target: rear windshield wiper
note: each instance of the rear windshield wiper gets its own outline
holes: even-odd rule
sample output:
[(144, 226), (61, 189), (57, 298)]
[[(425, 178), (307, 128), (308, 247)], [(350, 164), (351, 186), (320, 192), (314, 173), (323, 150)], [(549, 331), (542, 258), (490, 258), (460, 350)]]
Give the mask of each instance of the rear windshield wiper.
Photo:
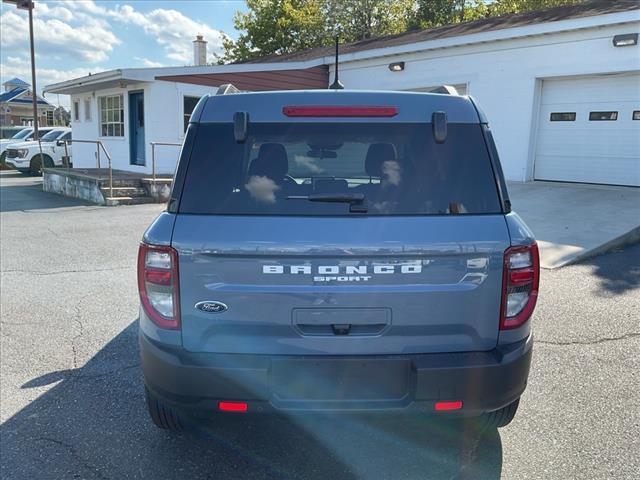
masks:
[(365, 195), (361, 193), (349, 193), (347, 194), (327, 194), (295, 195), (287, 196), (286, 200), (305, 200), (313, 202), (342, 203), (350, 203), (350, 212), (359, 213), (366, 213), (368, 208), (364, 205)]

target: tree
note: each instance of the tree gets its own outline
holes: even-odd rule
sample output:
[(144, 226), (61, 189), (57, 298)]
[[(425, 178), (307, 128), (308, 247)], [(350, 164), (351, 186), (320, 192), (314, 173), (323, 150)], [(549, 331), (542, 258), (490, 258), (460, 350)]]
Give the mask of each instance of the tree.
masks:
[(340, 34), (341, 41), (350, 42), (383, 35), (400, 33), (406, 30), (408, 9), (413, 0), (247, 0), (248, 13), (237, 12), (234, 18), (234, 27), (241, 33), (236, 41), (225, 35), (223, 39), (224, 55), (220, 58), (221, 63), (243, 61), (271, 54), (284, 54), (319, 46), (327, 46), (332, 44), (336, 33)]
[(338, 0), (328, 0), (327, 5), (327, 28), (332, 38), (335, 31), (339, 31), (341, 39), (348, 42), (357, 41), (379, 36), (402, 33), (407, 30), (408, 11), (412, 6), (413, 0), (354, 0), (350, 1)]
[(409, 27), (414, 28), (429, 28), (501, 15), (518, 13), (580, 3), (586, 0), (495, 0), (491, 1), (479, 0), (415, 0), (415, 7), (409, 21)]
[(465, 0), (416, 0), (414, 9), (409, 20), (409, 24), (411, 28), (428, 28), (457, 23), (463, 20), (464, 14)]
[(483, 18), (579, 3), (585, 0), (364, 0), (247, 0), (248, 13), (237, 12), (234, 18), (234, 26), (240, 33), (236, 42), (225, 35), (223, 39), (224, 54), (218, 61), (222, 63), (245, 61), (272, 54), (285, 54), (320, 46), (331, 46), (338, 32), (342, 42), (351, 42), (379, 36), (401, 33), (410, 29), (435, 27)]
[(326, 28), (322, 10), (323, 4), (321, 0), (247, 0), (248, 13), (236, 12), (233, 20), (235, 29), (241, 32), (236, 42), (225, 35), (223, 39), (224, 54), (221, 59), (222, 62), (242, 61), (271, 54), (285, 54), (325, 44)]
[(493, 0), (487, 7), (488, 16), (493, 16), (517, 13), (538, 10), (560, 6), (584, 3), (585, 0)]

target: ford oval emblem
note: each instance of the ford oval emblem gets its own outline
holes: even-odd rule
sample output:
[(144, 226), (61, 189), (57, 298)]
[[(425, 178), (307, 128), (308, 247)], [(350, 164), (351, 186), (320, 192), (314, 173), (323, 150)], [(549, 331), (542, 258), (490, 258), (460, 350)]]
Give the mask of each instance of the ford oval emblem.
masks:
[(228, 309), (227, 305), (221, 302), (215, 301), (203, 301), (196, 303), (195, 308), (203, 312), (208, 313), (220, 313), (224, 312)]

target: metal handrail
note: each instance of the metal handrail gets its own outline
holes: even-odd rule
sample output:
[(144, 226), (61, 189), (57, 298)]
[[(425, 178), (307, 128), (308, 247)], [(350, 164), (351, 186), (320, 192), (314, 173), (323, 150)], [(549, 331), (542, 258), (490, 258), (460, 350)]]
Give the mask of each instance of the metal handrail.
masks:
[(155, 147), (158, 146), (176, 146), (181, 147), (182, 145), (181, 143), (159, 142), (150, 142), (150, 144), (152, 148), (152, 178), (155, 185), (156, 178), (156, 174), (155, 153)]
[[(109, 196), (113, 198), (113, 181), (112, 162), (112, 158), (103, 143), (99, 140), (84, 140), (72, 139), (70, 140), (62, 140), (65, 144), (65, 153), (68, 159), (68, 154), (67, 145), (70, 143), (90, 143), (96, 145), (96, 152), (97, 168), (100, 169), (101, 168), (100, 155), (100, 148), (106, 156), (108, 161), (109, 181)], [(68, 162), (67, 167), (68, 169)]]

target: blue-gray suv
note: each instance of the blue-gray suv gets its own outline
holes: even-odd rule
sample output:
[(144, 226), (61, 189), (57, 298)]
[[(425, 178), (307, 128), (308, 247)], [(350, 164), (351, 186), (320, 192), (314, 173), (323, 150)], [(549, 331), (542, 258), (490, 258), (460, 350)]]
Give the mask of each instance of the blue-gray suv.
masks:
[(223, 414), (304, 411), (362, 411), (421, 412), (444, 416), (476, 416), (487, 426), (500, 427), (511, 422), (527, 383), (532, 351), (531, 317), (538, 293), (539, 273), (538, 249), (532, 234), (511, 207), (497, 152), (487, 120), (472, 98), (455, 94), (344, 91), (295, 91), (204, 96), (193, 112), (183, 145), (168, 207), (145, 232), (139, 251), (140, 345), (149, 411), (157, 427), (180, 430), (189, 420)]

